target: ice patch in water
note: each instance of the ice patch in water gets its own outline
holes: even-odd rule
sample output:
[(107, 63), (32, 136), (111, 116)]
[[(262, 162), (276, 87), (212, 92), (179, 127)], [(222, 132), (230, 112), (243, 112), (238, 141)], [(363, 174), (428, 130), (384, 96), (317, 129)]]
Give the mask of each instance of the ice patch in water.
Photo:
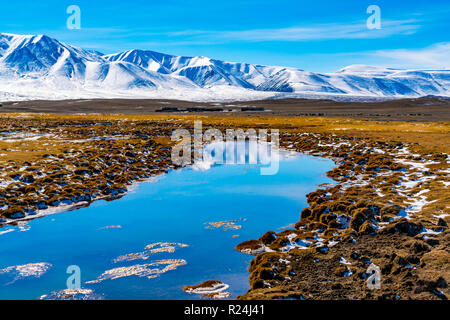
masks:
[(18, 280), (26, 278), (40, 278), (44, 274), (51, 268), (52, 264), (43, 262), (38, 263), (28, 263), (30, 264), (11, 266), (0, 270), (0, 274), (9, 274), (14, 276), (14, 279), (9, 284), (13, 283)]
[[(186, 260), (180, 259), (167, 259), (153, 262), (148, 264), (134, 265), (126, 267), (121, 267), (108, 270), (99, 276), (96, 280), (88, 281), (85, 283), (99, 283), (106, 280), (112, 280), (132, 276), (145, 277), (149, 279), (156, 278), (165, 273), (176, 269), (179, 267), (187, 264)], [(163, 266), (163, 268), (159, 267)]]
[(163, 252), (174, 253), (177, 247), (188, 247), (188, 245), (180, 243), (171, 243), (157, 242), (159, 243), (148, 244), (143, 252), (133, 253), (122, 255), (113, 260), (114, 263), (125, 261), (131, 261), (140, 259), (145, 260), (149, 259), (150, 255)]
[(65, 289), (53, 292), (47, 295), (42, 295), (39, 300), (102, 300), (104, 299), (103, 295), (99, 294), (95, 294), (92, 289), (85, 289), (82, 288), (78, 289)]
[(240, 219), (231, 220), (227, 221), (209, 222), (203, 224), (208, 225), (204, 228), (209, 229), (217, 228), (216, 229), (222, 228), (224, 230), (238, 230), (242, 228), (242, 225), (235, 224), (240, 221), (246, 221), (248, 220), (244, 218), (240, 218)]

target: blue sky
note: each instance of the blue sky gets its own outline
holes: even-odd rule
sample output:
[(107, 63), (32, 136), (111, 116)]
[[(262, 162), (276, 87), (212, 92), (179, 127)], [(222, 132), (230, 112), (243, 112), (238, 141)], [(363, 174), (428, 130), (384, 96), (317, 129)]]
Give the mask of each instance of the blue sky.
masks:
[[(318, 1), (288, 0), (230, 0), (226, 1), (202, 0), (167, 0), (163, 1), (145, 0), (125, 1), (83, 0), (1, 1), (0, 32), (27, 34), (45, 34), (74, 45), (107, 53), (113, 53), (130, 49), (145, 49), (178, 55), (201, 55), (223, 60), (295, 67), (309, 71), (332, 72), (351, 64), (364, 64), (406, 68), (450, 68), (450, 0), (349, 1), (325, 0)], [(81, 8), (81, 30), (70, 30), (66, 29), (67, 7), (74, 4)], [(366, 10), (369, 5), (378, 5), (381, 10), (381, 30), (369, 30), (366, 26), (367, 15)]]

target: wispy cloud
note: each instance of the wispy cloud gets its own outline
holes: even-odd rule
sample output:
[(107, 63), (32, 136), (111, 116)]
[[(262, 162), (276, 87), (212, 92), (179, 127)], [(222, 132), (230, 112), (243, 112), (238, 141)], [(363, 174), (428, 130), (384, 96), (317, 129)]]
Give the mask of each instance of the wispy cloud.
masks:
[(236, 31), (218, 31), (196, 30), (189, 30), (167, 33), (167, 36), (177, 38), (187, 38), (194, 41), (208, 41), (213, 42), (236, 41), (248, 41), (252, 42), (271, 41), (297, 41), (320, 40), (347, 39), (364, 39), (388, 37), (394, 35), (407, 35), (414, 34), (420, 27), (419, 20), (384, 20), (382, 23), (382, 28), (378, 30), (369, 30), (366, 26), (365, 21), (348, 24), (326, 24), (307, 26), (297, 26), (285, 28), (244, 30)]
[(438, 43), (423, 49), (406, 49), (384, 50), (380, 50), (373, 53), (374, 56), (380, 57), (388, 60), (391, 65), (394, 64), (397, 66), (403, 67), (428, 68), (450, 68), (450, 42), (445, 42), (443, 43)]
[[(237, 42), (266, 42), (275, 41), (294, 42), (347, 39), (367, 39), (384, 38), (396, 35), (410, 35), (416, 33), (421, 26), (421, 20), (409, 19), (405, 20), (382, 20), (382, 28), (378, 30), (368, 30), (365, 19), (346, 24), (331, 23), (327, 24), (317, 24), (279, 28), (238, 30), (180, 30), (176, 31), (148, 29), (144, 28), (138, 29), (129, 29), (120, 27), (98, 28), (87, 28), (82, 25), (81, 30), (69, 30), (65, 29), (49, 30), (38, 30), (32, 33), (43, 33), (65, 41), (74, 42), (80, 46), (87, 46), (94, 49), (101, 49), (112, 50), (119, 49), (120, 44), (127, 43), (134, 46), (144, 47), (149, 46), (162, 46), (169, 47), (218, 44)], [(91, 40), (93, 36), (98, 40), (97, 44)]]

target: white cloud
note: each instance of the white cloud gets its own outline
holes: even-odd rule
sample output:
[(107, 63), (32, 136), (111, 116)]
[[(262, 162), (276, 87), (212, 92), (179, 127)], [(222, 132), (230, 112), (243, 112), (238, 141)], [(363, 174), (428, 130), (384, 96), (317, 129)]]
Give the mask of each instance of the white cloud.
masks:
[(380, 50), (373, 53), (374, 56), (380, 57), (386, 59), (388, 63), (393, 64), (398, 67), (419, 68), (450, 68), (450, 42), (444, 42), (435, 44), (426, 48), (418, 49), (406, 49), (384, 50)]
[(168, 36), (188, 38), (195, 41), (196, 40), (216, 42), (231, 41), (251, 41), (255, 42), (262, 41), (296, 41), (319, 40), (346, 39), (382, 38), (394, 35), (407, 35), (414, 34), (420, 27), (417, 20), (383, 20), (381, 30), (369, 30), (366, 25), (365, 21), (348, 24), (328, 24), (316, 25), (305, 27), (295, 27), (271, 29), (262, 29), (231, 31), (212, 31), (190, 30), (168, 33)]

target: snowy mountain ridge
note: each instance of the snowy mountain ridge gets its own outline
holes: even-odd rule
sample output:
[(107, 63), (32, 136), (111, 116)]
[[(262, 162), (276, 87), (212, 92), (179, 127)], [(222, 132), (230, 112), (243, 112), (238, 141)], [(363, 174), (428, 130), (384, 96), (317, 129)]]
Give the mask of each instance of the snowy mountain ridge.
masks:
[(357, 65), (348, 66), (334, 73), (315, 73), (293, 68), (227, 62), (202, 56), (192, 57), (175, 56), (147, 50), (130, 50), (115, 54), (105, 55), (99, 52), (78, 48), (44, 35), (19, 35), (0, 33), (0, 100), (91, 98), (164, 98), (194, 100), (247, 100), (280, 97), (336, 97), (340, 99), (389, 98), (419, 97), (429, 95), (450, 96), (450, 70), (405, 70)]

